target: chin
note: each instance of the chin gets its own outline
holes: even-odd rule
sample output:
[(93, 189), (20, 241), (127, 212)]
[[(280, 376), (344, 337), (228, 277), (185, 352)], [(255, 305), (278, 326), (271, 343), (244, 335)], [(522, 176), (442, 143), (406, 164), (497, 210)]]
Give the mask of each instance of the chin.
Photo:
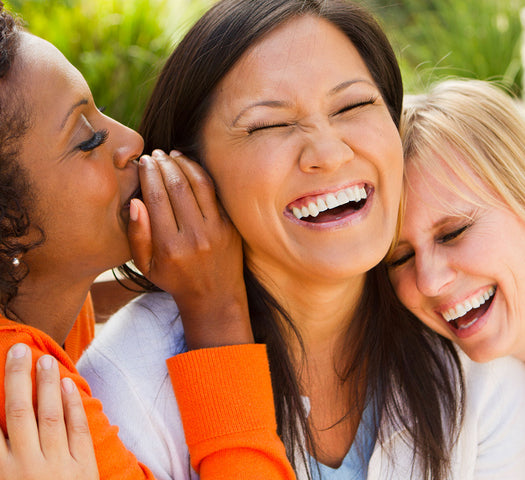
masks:
[(482, 346), (478, 346), (473, 348), (472, 347), (464, 349), (462, 348), (469, 358), (475, 362), (480, 363), (486, 363), (499, 358), (509, 355), (509, 352), (503, 352), (499, 349), (492, 347)]

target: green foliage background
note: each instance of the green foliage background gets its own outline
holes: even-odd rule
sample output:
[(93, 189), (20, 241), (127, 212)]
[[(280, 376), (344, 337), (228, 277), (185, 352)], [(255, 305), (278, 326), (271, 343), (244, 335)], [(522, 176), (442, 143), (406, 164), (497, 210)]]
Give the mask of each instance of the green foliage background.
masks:
[(403, 73), (406, 91), (413, 93), (423, 90), (428, 84), (440, 78), (452, 76), (461, 76), (496, 81), (520, 97), (523, 91), (522, 27), (520, 19), (520, 11), (525, 8), (525, 0), (372, 0), (368, 3), (382, 22), (396, 50)]
[(6, 5), (11, 11), (20, 15), (27, 29), (32, 33), (48, 40), (60, 49), (69, 60), (82, 72), (91, 88), (98, 107), (104, 107), (107, 114), (132, 127), (137, 127), (143, 109), (154, 82), (156, 74), (180, 37), (193, 21), (211, 4), (210, 0), (6, 0)]
[[(6, 4), (10, 10), (20, 14), (29, 31), (50, 41), (57, 46), (87, 79), (98, 105), (105, 106), (108, 114), (132, 127), (136, 127), (158, 70), (182, 34), (214, 0), (8, 0)], [(436, 79), (453, 75), (498, 80), (518, 94), (522, 94), (523, 69), (520, 53), (521, 26), (519, 12), (525, 5), (525, 0), (364, 0), (364, 4), (371, 8), (385, 28), (396, 50), (402, 68), (406, 91), (413, 93), (422, 89)]]

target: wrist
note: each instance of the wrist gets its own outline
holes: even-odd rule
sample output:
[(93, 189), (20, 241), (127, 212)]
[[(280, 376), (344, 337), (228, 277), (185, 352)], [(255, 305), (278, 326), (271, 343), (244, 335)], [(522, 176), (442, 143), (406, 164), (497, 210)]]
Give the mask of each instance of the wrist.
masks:
[(190, 305), (179, 305), (179, 309), (184, 328), (186, 342), (190, 350), (235, 345), (254, 343), (246, 297), (245, 294), (242, 298), (236, 299), (221, 300), (216, 302), (210, 302), (209, 298), (204, 302), (197, 302)]

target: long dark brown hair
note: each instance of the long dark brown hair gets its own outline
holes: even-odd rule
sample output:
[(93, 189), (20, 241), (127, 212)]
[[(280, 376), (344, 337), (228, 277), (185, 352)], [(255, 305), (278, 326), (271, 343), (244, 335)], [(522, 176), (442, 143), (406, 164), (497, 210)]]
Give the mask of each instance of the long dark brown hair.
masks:
[[(354, 3), (342, 0), (222, 0), (209, 10), (188, 33), (169, 58), (159, 78), (144, 115), (140, 130), (145, 140), (145, 151), (161, 148), (167, 151), (176, 148), (197, 161), (201, 160), (201, 131), (212, 102), (216, 86), (249, 48), (278, 26), (299, 16), (310, 15), (326, 19), (343, 32), (360, 53), (381, 93), (397, 126), (401, 115), (403, 91), (399, 67), (391, 47), (381, 28), (370, 14)], [(379, 408), (375, 419), (380, 442), (384, 439), (380, 425), (387, 424), (406, 427), (408, 441), (413, 445), (414, 465), (418, 465), (424, 476), (419, 478), (443, 480), (450, 466), (450, 451), (462, 415), (463, 397), (463, 379), (457, 354), (451, 343), (432, 332), (401, 306), (392, 289), (384, 265), (380, 265), (368, 272), (363, 294), (347, 335), (348, 363), (341, 375), (343, 381), (362, 376), (367, 379), (367, 387)], [(267, 344), (271, 368), (279, 433), (285, 445), (292, 464), (297, 467), (297, 458), (306, 461), (306, 454), (300, 444), (304, 435), (308, 446), (316, 452), (301, 398), (301, 391), (282, 331), (283, 321), (295, 331), (293, 320), (261, 284), (253, 273), (245, 266), (245, 275), (252, 325), (256, 341)]]

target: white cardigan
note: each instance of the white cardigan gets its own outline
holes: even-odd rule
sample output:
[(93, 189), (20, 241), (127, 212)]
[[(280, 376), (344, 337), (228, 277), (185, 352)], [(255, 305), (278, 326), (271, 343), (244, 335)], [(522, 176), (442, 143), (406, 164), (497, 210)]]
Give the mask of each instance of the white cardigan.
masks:
[[(127, 305), (108, 322), (78, 364), (79, 371), (88, 381), (95, 397), (99, 398), (110, 421), (120, 427), (119, 436), (129, 449), (134, 452), (140, 461), (148, 465), (158, 480), (198, 479), (197, 475), (191, 468), (180, 417), (165, 362), (170, 357), (185, 350), (182, 325), (177, 318), (177, 307), (169, 295), (161, 293), (143, 295)], [(462, 355), (466, 386), (466, 404), (464, 421), (458, 441), (453, 450), (453, 464), (451, 480), (525, 480), (525, 366), (515, 359), (505, 358), (485, 364), (477, 364)], [(368, 474), (368, 480), (418, 480), (422, 478), (412, 460), (412, 447), (404, 441), (402, 430), (387, 427), (388, 438), (383, 446), (377, 444), (370, 460)], [(300, 471), (298, 477), (304, 477)]]

